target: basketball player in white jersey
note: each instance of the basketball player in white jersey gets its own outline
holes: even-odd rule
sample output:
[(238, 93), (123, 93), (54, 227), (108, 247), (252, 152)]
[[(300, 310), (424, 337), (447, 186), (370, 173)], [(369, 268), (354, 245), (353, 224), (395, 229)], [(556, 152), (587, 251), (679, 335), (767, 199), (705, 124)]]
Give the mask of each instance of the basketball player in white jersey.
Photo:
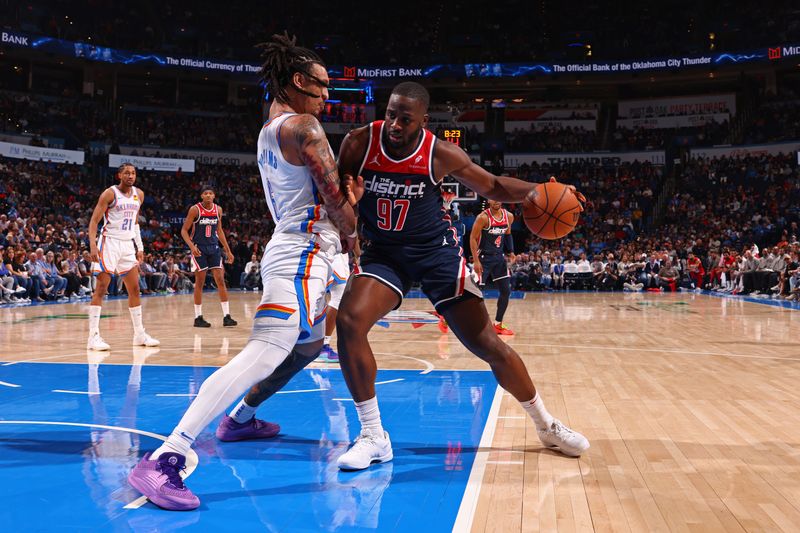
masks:
[[(261, 271), (264, 288), (251, 336), (245, 348), (227, 364), (212, 374), (202, 385), (195, 399), (165, 443), (151, 454), (147, 453), (129, 475), (129, 482), (158, 506), (172, 510), (189, 510), (199, 507), (199, 500), (183, 483), (180, 474), (185, 466), (186, 454), (201, 431), (252, 386), (273, 375), (279, 366), (285, 367), (296, 361), (301, 367), (316, 358), (322, 346), (324, 332), (326, 287), (336, 255), (354, 248), (356, 236), (354, 212), (342, 191), (334, 157), (318, 118), (328, 97), (328, 76), (324, 64), (314, 52), (295, 45), (294, 37), (275, 35), (270, 42), (262, 45), (264, 62), (261, 73), (273, 100), (269, 110), (269, 118), (258, 137), (258, 163), (267, 204), (277, 226), (262, 258)], [(254, 418), (255, 409), (242, 400), (219, 434), (239, 437), (242, 432), (254, 436), (273, 433), (274, 429)]]
[[(102, 302), (111, 280), (112, 275), (117, 274), (122, 278), (128, 295), (129, 310), (134, 327), (133, 346), (157, 346), (161, 343), (146, 333), (142, 321), (139, 287), (139, 262), (143, 261), (143, 247), (138, 220), (138, 212), (144, 200), (144, 193), (134, 186), (136, 179), (136, 169), (131, 163), (125, 163), (119, 167), (117, 176), (120, 181), (119, 185), (110, 187), (102, 193), (93, 212), (89, 226), (90, 253), (93, 262), (92, 270), (98, 281), (89, 308), (89, 337), (86, 349), (95, 350), (109, 350), (110, 346), (100, 337), (99, 324)], [(98, 240), (97, 234), (98, 225), (102, 218), (104, 223)]]

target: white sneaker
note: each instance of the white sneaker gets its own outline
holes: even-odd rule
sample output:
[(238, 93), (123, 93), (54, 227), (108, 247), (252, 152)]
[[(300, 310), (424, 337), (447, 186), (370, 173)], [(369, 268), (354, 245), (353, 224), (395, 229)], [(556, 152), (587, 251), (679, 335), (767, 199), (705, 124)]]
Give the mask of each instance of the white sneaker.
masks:
[(133, 339), (132, 346), (141, 346), (154, 347), (160, 345), (160, 341), (152, 337), (148, 334), (145, 331), (140, 334), (135, 334)]
[(537, 429), (537, 433), (542, 443), (549, 448), (557, 448), (564, 454), (573, 457), (577, 457), (590, 447), (589, 441), (581, 434), (567, 427), (559, 419), (554, 419), (550, 427), (545, 429)]
[(337, 459), (337, 466), (343, 470), (362, 470), (368, 468), (371, 464), (386, 462), (392, 460), (393, 455), (389, 433), (384, 431), (384, 435), (382, 438), (363, 433), (357, 437), (352, 447)]
[(99, 334), (94, 334), (89, 337), (87, 344), (87, 349), (90, 350), (105, 351), (110, 349), (110, 345), (105, 342), (100, 336)]

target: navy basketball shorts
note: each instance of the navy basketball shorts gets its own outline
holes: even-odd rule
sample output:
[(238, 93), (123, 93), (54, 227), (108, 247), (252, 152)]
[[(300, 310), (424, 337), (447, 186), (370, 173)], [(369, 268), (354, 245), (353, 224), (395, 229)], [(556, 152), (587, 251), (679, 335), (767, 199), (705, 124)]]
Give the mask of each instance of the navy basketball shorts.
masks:
[(505, 257), (500, 254), (488, 254), (486, 255), (481, 255), (480, 261), (483, 268), (482, 278), (480, 281), (482, 285), (486, 283), (490, 280), (495, 281), (509, 277), (510, 277), (510, 274)]
[(448, 234), (430, 243), (402, 245), (398, 244), (377, 244), (367, 241), (362, 244), (363, 251), (360, 260), (360, 266), (352, 273), (356, 277), (365, 276), (375, 278), (397, 293), (400, 298), (399, 308), (403, 298), (415, 281), (421, 283), (422, 290), (438, 311), (471, 295), (482, 298), (482, 293), (473, 280), (472, 273), (465, 260), (458, 241)]
[(201, 252), (200, 256), (192, 256), (192, 272), (201, 271), (218, 268), (223, 268), (222, 255), (221, 250), (219, 246), (211, 246), (197, 245)]

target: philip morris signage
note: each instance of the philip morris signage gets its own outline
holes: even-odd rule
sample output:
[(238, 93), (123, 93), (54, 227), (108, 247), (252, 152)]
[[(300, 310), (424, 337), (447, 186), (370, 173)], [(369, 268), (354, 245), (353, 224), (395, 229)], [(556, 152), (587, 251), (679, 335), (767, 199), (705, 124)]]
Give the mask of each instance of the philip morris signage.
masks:
[(80, 164), (84, 164), (85, 155), (83, 151), (78, 151), (57, 149), (46, 147), (31, 146), (6, 142), (0, 142), (0, 156), (19, 159), (42, 161), (57, 163)]
[(168, 172), (175, 172), (179, 171), (190, 173), (195, 172), (195, 161), (192, 159), (181, 159), (163, 158), (129, 155), (109, 154), (109, 167), (116, 168), (125, 163), (129, 163), (138, 168), (157, 171)]

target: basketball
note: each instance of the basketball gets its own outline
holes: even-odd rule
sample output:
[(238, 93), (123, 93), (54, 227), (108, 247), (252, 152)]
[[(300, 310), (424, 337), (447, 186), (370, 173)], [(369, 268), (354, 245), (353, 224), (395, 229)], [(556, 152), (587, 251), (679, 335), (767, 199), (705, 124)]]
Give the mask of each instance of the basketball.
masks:
[(583, 207), (580, 201), (568, 186), (554, 181), (539, 184), (528, 194), (523, 203), (523, 214), (524, 222), (531, 232), (541, 238), (549, 240), (559, 239), (570, 233), (578, 223)]

